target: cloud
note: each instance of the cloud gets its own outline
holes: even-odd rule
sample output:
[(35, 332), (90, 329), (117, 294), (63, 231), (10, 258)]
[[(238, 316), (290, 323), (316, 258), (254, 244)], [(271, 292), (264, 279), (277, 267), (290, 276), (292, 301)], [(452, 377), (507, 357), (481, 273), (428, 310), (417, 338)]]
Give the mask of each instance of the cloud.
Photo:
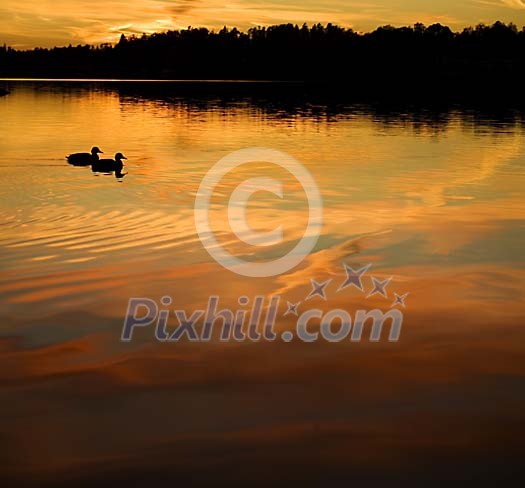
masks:
[(525, 2), (522, 0), (502, 0), (503, 3), (508, 6), (512, 8), (519, 9), (525, 9)]
[(177, 16), (189, 13), (193, 8), (200, 3), (199, 0), (180, 0), (176, 2), (169, 2), (170, 4), (174, 3), (176, 4), (168, 8), (170, 12)]

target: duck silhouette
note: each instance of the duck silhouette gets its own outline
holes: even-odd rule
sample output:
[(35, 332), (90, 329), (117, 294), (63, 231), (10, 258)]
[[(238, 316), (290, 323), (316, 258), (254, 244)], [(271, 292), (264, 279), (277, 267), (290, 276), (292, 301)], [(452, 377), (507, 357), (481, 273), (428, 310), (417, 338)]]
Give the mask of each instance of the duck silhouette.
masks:
[(98, 147), (94, 147), (91, 149), (91, 153), (75, 153), (65, 157), (68, 161), (68, 163), (77, 166), (88, 166), (99, 160), (98, 154), (104, 154)]
[(123, 175), (122, 171), (123, 167), (122, 159), (127, 159), (121, 152), (115, 154), (115, 159), (98, 159), (92, 163), (92, 171), (95, 172), (110, 173), (114, 172), (118, 175)]

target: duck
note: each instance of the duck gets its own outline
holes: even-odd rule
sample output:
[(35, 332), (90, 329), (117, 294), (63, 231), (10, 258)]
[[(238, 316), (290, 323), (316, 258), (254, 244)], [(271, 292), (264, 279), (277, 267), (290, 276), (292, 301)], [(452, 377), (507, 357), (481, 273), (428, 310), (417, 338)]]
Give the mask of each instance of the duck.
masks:
[(112, 172), (116, 172), (120, 174), (124, 165), (123, 164), (122, 160), (128, 160), (122, 153), (119, 152), (115, 154), (115, 159), (98, 159), (92, 163), (92, 172), (105, 172), (107, 173)]
[(92, 148), (90, 153), (75, 153), (65, 157), (68, 161), (68, 163), (77, 166), (88, 166), (99, 160), (98, 154), (103, 154), (103, 152), (96, 146)]

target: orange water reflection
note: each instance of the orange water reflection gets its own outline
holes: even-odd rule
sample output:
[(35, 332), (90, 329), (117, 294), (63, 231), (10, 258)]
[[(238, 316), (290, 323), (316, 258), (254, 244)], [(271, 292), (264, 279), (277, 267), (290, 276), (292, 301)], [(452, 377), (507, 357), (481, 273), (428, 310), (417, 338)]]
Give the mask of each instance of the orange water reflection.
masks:
[[(53, 486), (72, 483), (125, 482), (137, 475), (159, 480), (209, 481), (220, 475), (238, 483), (300, 481), (315, 485), (327, 480), (425, 480), (430, 471), (435, 480), (457, 480), (462, 462), (482, 481), (488, 470), (505, 465), (511, 472), (519, 455), (518, 434), (523, 424), (523, 324), (524, 138), (520, 119), (475, 121), (467, 112), (451, 111), (440, 117), (381, 116), (371, 108), (347, 108), (334, 114), (275, 109), (241, 99), (228, 103), (147, 97), (135, 99), (108, 87), (63, 88), (20, 84), (0, 104), (0, 180), (2, 231), (0, 239), (1, 359), (0, 415), (4, 420), (0, 433), (8, 447), (0, 462), (9, 479)], [(247, 146), (268, 146), (287, 151), (306, 165), (318, 181), (325, 203), (325, 223), (317, 249), (297, 268), (277, 278), (254, 280), (233, 275), (212, 261), (196, 236), (193, 220), (193, 200), (203, 174), (227, 152)], [(356, 293), (334, 293), (344, 278), (342, 261), (356, 266), (372, 263), (375, 277), (394, 277), (390, 292), (410, 292), (400, 343), (264, 343), (157, 344), (151, 330), (142, 331), (130, 345), (119, 340), (128, 297), (172, 295), (176, 308), (204, 308), (209, 295), (220, 294), (222, 306), (238, 307), (237, 297), (280, 293), (291, 301), (305, 300), (310, 279), (333, 279), (327, 303), (312, 300), (312, 307), (355, 309), (383, 303)], [(222, 182), (212, 210), (213, 227), (231, 251), (256, 258), (257, 252), (236, 242), (228, 224), (226, 206), (230, 192), (248, 175), (283, 177), (287, 198), (282, 202), (265, 194), (255, 195), (248, 213), (251, 225), (259, 229), (286, 228), (286, 242), (264, 256), (269, 257), (288, 249), (303, 233), (306, 219), (303, 192), (290, 177), (267, 165), (250, 165)], [(68, 151), (85, 150), (96, 143), (109, 154), (122, 149), (129, 158), (128, 175), (123, 183), (68, 166), (62, 158)], [(293, 328), (291, 320), (279, 320), (279, 331)]]

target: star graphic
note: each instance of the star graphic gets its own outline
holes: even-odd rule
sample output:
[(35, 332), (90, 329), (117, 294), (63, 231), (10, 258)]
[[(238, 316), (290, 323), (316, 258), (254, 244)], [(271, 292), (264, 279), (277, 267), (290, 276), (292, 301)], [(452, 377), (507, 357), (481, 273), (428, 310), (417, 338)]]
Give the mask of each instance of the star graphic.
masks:
[(291, 314), (297, 316), (298, 316), (298, 306), (299, 306), (301, 302), (295, 303), (297, 304), (292, 304), (291, 302), (287, 301), (287, 310), (284, 314), (284, 316), (290, 315)]
[(381, 281), (374, 277), (372, 277), (372, 281), (374, 286), (373, 290), (368, 294), (367, 298), (368, 298), (376, 294), (380, 294), (387, 299), (388, 295), (388, 294), (385, 289), (388, 285), (392, 279), (392, 277), (388, 279)]
[(356, 271), (345, 263), (344, 264), (345, 271), (347, 276), (345, 281), (341, 285), (337, 291), (341, 291), (346, 288), (350, 286), (354, 286), (363, 292), (364, 290), (361, 280), (363, 276), (368, 270), (372, 266), (369, 264)]
[(325, 291), (325, 288), (331, 283), (332, 279), (330, 279), (322, 283), (319, 283), (312, 279), (311, 282), (312, 286), (312, 290), (308, 296), (307, 296), (306, 300), (308, 300), (316, 296), (320, 296), (322, 299), (326, 301), (327, 299)]
[(406, 307), (405, 302), (406, 298), (410, 295), (410, 293), (406, 293), (403, 295), (401, 295), (401, 296), (396, 293), (394, 293), (395, 297), (395, 299), (391, 306), (392, 307), (396, 307), (394, 306), (400, 305), (404, 308)]

